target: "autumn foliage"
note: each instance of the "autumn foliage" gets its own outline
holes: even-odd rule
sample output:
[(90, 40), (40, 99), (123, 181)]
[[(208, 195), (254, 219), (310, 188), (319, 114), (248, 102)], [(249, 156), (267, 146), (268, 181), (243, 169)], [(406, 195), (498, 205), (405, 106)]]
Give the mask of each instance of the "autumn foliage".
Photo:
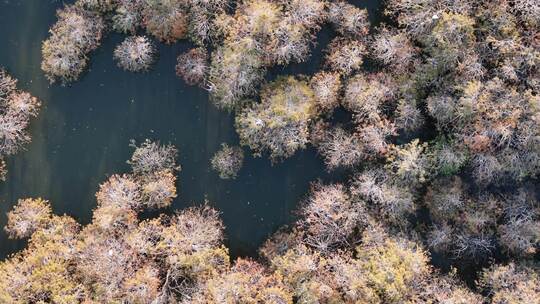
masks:
[[(58, 12), (58, 20), (44, 44), (42, 68), (51, 81), (75, 81), (87, 66), (88, 56), (100, 42), (107, 19), (118, 32), (134, 34), (141, 30), (169, 45), (187, 37), (197, 46), (178, 56), (176, 71), (188, 84), (197, 84), (208, 90), (211, 103), (233, 115), (240, 143), (257, 156), (268, 156), (275, 165), (312, 145), (329, 171), (344, 172), (340, 182), (314, 182), (308, 194), (300, 200), (294, 222), (273, 234), (260, 248), (260, 259), (238, 258), (232, 261), (223, 245), (224, 227), (218, 212), (207, 204), (140, 221), (141, 211), (169, 207), (176, 196), (176, 148), (148, 141), (138, 144), (130, 161), (132, 173), (113, 175), (99, 187), (92, 223), (80, 228), (70, 217), (53, 215), (47, 200), (22, 198), (9, 214), (5, 229), (12, 238), (29, 238), (28, 248), (0, 263), (0, 302), (13, 303), (479, 303), (538, 303), (540, 229), (539, 176), (540, 168), (540, 54), (538, 43), (540, 4), (529, 0), (501, 1), (384, 0), (384, 21), (373, 27), (367, 10), (346, 1), (248, 0), (233, 2), (217, 0), (176, 0), (100, 1), (80, 0)], [(24, 131), (29, 117), (36, 114), (38, 103), (27, 94), (14, 91), (14, 80), (0, 73), (0, 95), (6, 120), (0, 147), (8, 155), (29, 139)], [(114, 52), (119, 65), (132, 71), (147, 66), (152, 54), (148, 39), (129, 38)], [(328, 43), (323, 44), (320, 65), (309, 75), (266, 75), (288, 65), (308, 61), (320, 29), (331, 28)], [(209, 162), (222, 178), (235, 178), (243, 163), (242, 147), (224, 145)]]

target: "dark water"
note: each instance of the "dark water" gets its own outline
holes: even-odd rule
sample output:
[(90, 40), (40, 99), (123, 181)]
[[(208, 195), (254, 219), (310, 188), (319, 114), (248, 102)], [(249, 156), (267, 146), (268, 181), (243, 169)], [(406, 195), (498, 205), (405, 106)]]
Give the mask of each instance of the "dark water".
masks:
[[(39, 117), (31, 122), (32, 141), (25, 150), (7, 160), (9, 172), (7, 182), (0, 184), (0, 227), (6, 224), (6, 214), (18, 199), (28, 197), (42, 197), (51, 201), (55, 214), (69, 214), (82, 223), (88, 223), (96, 203), (94, 196), (99, 184), (112, 174), (129, 171), (126, 161), (133, 151), (128, 146), (130, 139), (142, 140), (146, 138), (172, 143), (179, 148), (182, 168), (177, 184), (179, 196), (173, 204), (173, 210), (199, 204), (206, 198), (221, 211), (226, 228), (227, 243), (233, 256), (254, 255), (261, 242), (279, 227), (292, 221), (297, 203), (309, 189), (309, 183), (320, 178), (324, 180), (340, 179), (340, 174), (329, 175), (325, 171), (322, 162), (312, 149), (304, 150), (285, 162), (272, 166), (267, 158), (253, 158), (247, 152), (246, 163), (235, 181), (222, 181), (209, 167), (209, 160), (222, 142), (237, 144), (232, 115), (219, 111), (208, 102), (208, 95), (204, 90), (186, 85), (175, 76), (174, 69), (177, 55), (192, 46), (186, 41), (171, 46), (159, 45), (159, 59), (152, 72), (145, 74), (134, 74), (117, 69), (112, 59), (112, 50), (124, 37), (116, 34), (107, 35), (98, 51), (91, 54), (90, 68), (79, 81), (68, 87), (49, 85), (40, 69), (41, 43), (47, 36), (50, 25), (56, 21), (55, 12), (65, 2), (48, 0), (0, 0), (0, 65), (19, 80), (19, 87), (39, 98), (43, 104)], [(321, 61), (320, 49), (328, 42), (332, 30), (323, 29), (311, 62), (284, 68), (274, 68), (271, 73), (313, 73)], [(24, 247), (24, 242), (10, 241), (2, 230), (0, 236), (0, 259)], [(371, 16), (377, 16), (379, 8), (378, 1), (356, 1), (360, 7), (368, 5)]]

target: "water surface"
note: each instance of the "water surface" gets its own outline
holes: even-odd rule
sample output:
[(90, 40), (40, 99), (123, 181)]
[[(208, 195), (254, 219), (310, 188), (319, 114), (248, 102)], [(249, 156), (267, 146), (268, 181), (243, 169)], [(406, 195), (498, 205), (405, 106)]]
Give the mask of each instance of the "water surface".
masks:
[[(281, 226), (292, 221), (297, 204), (309, 189), (309, 183), (318, 179), (329, 180), (340, 179), (340, 174), (327, 174), (321, 161), (312, 148), (302, 151), (284, 162), (272, 165), (267, 158), (253, 158), (247, 149), (245, 164), (237, 179), (232, 181), (221, 180), (209, 167), (209, 160), (223, 142), (238, 144), (238, 138), (234, 131), (232, 115), (218, 110), (208, 102), (208, 94), (202, 89), (188, 86), (175, 76), (174, 69), (177, 55), (193, 46), (186, 41), (170, 46), (159, 44), (159, 59), (150, 74), (135, 74), (123, 71), (116, 67), (112, 59), (113, 48), (123, 39), (123, 35), (113, 34), (107, 35), (99, 49), (91, 55), (89, 69), (78, 82), (66, 87), (49, 84), (40, 69), (41, 43), (48, 35), (48, 28), (56, 21), (55, 10), (71, 1), (31, 0), (0, 0), (0, 63), (10, 74), (19, 79), (19, 87), (39, 98), (43, 104), (39, 116), (31, 122), (30, 130), (32, 141), (21, 153), (7, 159), (8, 172), (7, 181), (0, 184), (0, 227), (6, 224), (6, 214), (19, 198), (40, 197), (50, 200), (56, 214), (68, 214), (82, 223), (88, 223), (96, 204), (94, 195), (99, 185), (111, 175), (128, 171), (130, 167), (125, 163), (132, 153), (129, 143), (130, 139), (141, 141), (147, 138), (176, 145), (180, 152), (179, 161), (183, 168), (178, 177), (178, 197), (169, 211), (199, 204), (207, 199), (221, 211), (226, 228), (227, 243), (233, 256), (255, 255), (257, 248), (266, 237)], [(269, 77), (275, 77), (275, 73), (314, 73), (321, 63), (321, 50), (333, 33), (326, 27), (320, 34), (311, 62), (282, 68), (273, 68)], [(24, 242), (9, 240), (2, 230), (0, 236), (0, 259), (24, 247)], [(360, 7), (366, 7), (375, 21), (380, 9), (378, 1), (353, 1)]]

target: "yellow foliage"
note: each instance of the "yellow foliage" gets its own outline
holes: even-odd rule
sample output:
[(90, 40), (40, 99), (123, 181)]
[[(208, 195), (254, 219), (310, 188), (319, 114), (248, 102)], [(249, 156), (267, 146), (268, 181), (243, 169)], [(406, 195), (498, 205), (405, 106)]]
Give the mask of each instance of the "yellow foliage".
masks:
[(269, 35), (275, 30), (281, 18), (281, 11), (279, 6), (271, 1), (259, 0), (250, 0), (243, 3), (237, 12), (239, 28), (243, 31), (248, 31), (249, 34), (253, 36), (262, 35)]
[(223, 246), (216, 248), (210, 248), (195, 252), (191, 254), (180, 254), (175, 260), (174, 267), (181, 269), (185, 272), (186, 276), (190, 277), (198, 281), (203, 282), (211, 278), (216, 276), (230, 268), (230, 258), (228, 253), (228, 249)]
[(318, 253), (314, 252), (302, 245), (289, 250), (283, 255), (274, 257), (271, 262), (273, 269), (279, 276), (283, 278), (284, 283), (294, 289), (298, 287), (303, 281), (308, 279), (313, 276), (316, 272), (325, 262)]
[(361, 246), (357, 248), (357, 262), (363, 273), (366, 279), (368, 286), (372, 287), (385, 303), (399, 303), (407, 299), (408, 296), (413, 290), (412, 286), (421, 282), (430, 272), (427, 255), (420, 249), (405, 241), (399, 241), (388, 239), (381, 244), (376, 244), (366, 247)]
[(441, 48), (460, 48), (469, 46), (475, 42), (474, 29), (475, 21), (471, 18), (467, 16), (459, 14), (448, 13), (444, 12), (432, 31), (432, 38), (437, 46)]
[(77, 281), (72, 278), (68, 269), (71, 261), (65, 258), (70, 256), (64, 252), (65, 248), (57, 246), (54, 242), (47, 242), (39, 246), (30, 248), (0, 264), (0, 299), (7, 301), (1, 303), (27, 303), (28, 299), (34, 299), (37, 301), (50, 299), (52, 303), (65, 304), (72, 303), (76, 303), (82, 292), (82, 286)]
[(138, 304), (144, 304), (151, 303), (157, 296), (161, 283), (159, 276), (159, 271), (153, 264), (147, 264), (138, 270), (133, 277), (127, 279), (124, 283), (124, 288), (126, 292), (125, 297), (129, 302), (127, 303)]
[(313, 117), (316, 113), (316, 102), (315, 95), (308, 82), (303, 80), (297, 80), (292, 76), (287, 77), (281, 77), (266, 87), (261, 94), (262, 103), (269, 106), (272, 112), (271, 116), (268, 118), (271, 120), (270, 125), (277, 122), (272, 120), (272, 116), (276, 116), (282, 119), (296, 121), (306, 121)]
[(20, 199), (15, 207), (7, 215), (8, 219), (7, 224), (4, 228), (11, 238), (23, 238), (31, 236), (36, 231), (41, 228), (45, 227), (50, 220), (51, 216), (51, 208), (49, 202), (40, 198), (35, 199), (29, 198), (27, 199)]
[(270, 288), (265, 288), (261, 290), (258, 294), (256, 298), (257, 303), (278, 304), (292, 304), (293, 300), (292, 296), (288, 291), (283, 288), (279, 287), (268, 287)]

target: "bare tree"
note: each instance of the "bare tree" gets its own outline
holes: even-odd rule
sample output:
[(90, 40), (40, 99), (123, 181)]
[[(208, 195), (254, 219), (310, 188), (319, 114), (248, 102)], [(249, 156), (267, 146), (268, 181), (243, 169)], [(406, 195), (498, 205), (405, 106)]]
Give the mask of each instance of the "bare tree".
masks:
[(345, 187), (339, 184), (326, 185), (314, 184), (311, 193), (301, 211), (303, 218), (299, 223), (307, 233), (305, 243), (323, 252), (330, 250), (336, 247), (348, 244), (349, 239), (357, 227), (364, 225), (364, 213), (361, 205), (354, 205), (346, 192)]
[(146, 177), (138, 182), (142, 182), (141, 191), (141, 195), (145, 206), (152, 209), (164, 208), (170, 206), (174, 198), (177, 198), (176, 187), (176, 177), (172, 170), (162, 170), (146, 176)]
[(514, 14), (522, 18), (525, 23), (532, 29), (538, 29), (540, 26), (540, 5), (538, 2), (530, 0), (517, 0), (511, 3), (513, 4), (512, 9)]
[(356, 135), (346, 131), (342, 128), (336, 127), (325, 129), (327, 128), (320, 124), (315, 127), (320, 130), (312, 130), (312, 134), (314, 132), (321, 133), (317, 136), (320, 137), (315, 144), (319, 153), (323, 156), (327, 168), (331, 170), (341, 167), (353, 167), (366, 158), (365, 152), (362, 144), (360, 140)]
[(340, 0), (338, 1), (330, 2), (328, 6), (328, 19), (340, 34), (355, 39), (361, 39), (366, 37), (369, 32), (369, 25), (368, 14), (366, 9), (361, 9), (344, 1)]
[(341, 87), (341, 81), (340, 74), (336, 73), (326, 72), (320, 72), (311, 77), (311, 86), (314, 92), (316, 97), (317, 105), (321, 112), (327, 114), (331, 114), (335, 108), (339, 106), (340, 93)]
[(400, 25), (406, 29), (407, 33), (416, 39), (420, 39), (430, 31), (437, 23), (444, 11), (465, 14), (473, 10), (474, 1), (421, 0), (392, 0), (387, 3), (385, 14), (395, 18), (399, 25)]
[(454, 97), (446, 95), (432, 95), (427, 98), (427, 109), (429, 113), (436, 121), (437, 127), (442, 130), (454, 127), (453, 122), (454, 124), (457, 120), (455, 113), (457, 106), (457, 101)]
[(178, 152), (174, 146), (170, 145), (161, 145), (157, 142), (153, 142), (147, 139), (137, 147), (135, 141), (131, 141), (131, 145), (135, 150), (131, 158), (128, 162), (131, 166), (135, 174), (142, 175), (167, 170), (175, 171), (181, 169), (176, 163), (176, 159)]
[(12, 92), (16, 90), (17, 80), (9, 75), (7, 72), (2, 69), (0, 69), (0, 102), (4, 104), (8, 99)]
[(170, 264), (174, 263), (179, 254), (201, 251), (202, 250), (219, 246), (223, 238), (223, 224), (219, 218), (219, 211), (206, 206), (185, 209), (177, 213), (169, 219), (169, 226), (165, 227), (162, 233), (162, 238), (158, 246), (163, 252)]
[(538, 276), (538, 272), (540, 271), (540, 267), (537, 262), (514, 262), (512, 261), (505, 265), (502, 264), (494, 265), (484, 270), (478, 282), (480, 288), (489, 295), (489, 299), (493, 304), (516, 303), (533, 303), (538, 302), (540, 294), (538, 287), (540, 283)]
[(371, 54), (378, 60), (394, 69), (397, 69), (401, 71), (406, 71), (412, 64), (417, 51), (407, 36), (405, 32), (396, 30), (387, 26), (383, 26), (379, 28), (370, 45), (372, 53)]
[(438, 274), (440, 275), (435, 274), (426, 284), (422, 293), (423, 298), (432, 299), (438, 303), (459, 303), (480, 304), (484, 303), (484, 298), (480, 295), (470, 290), (460, 279), (455, 268), (451, 270), (447, 275)]
[(369, 123), (377, 122), (383, 119), (382, 111), (386, 103), (393, 100), (397, 94), (397, 86), (389, 76), (383, 73), (369, 74), (358, 73), (348, 80), (346, 85), (344, 97), (342, 101), (344, 107), (356, 114), (357, 120)]
[(325, 8), (326, 2), (319, 0), (287, 0), (283, 1), (285, 5), (286, 17), (290, 19), (292, 24), (300, 24), (304, 27), (309, 30), (313, 30), (320, 27), (320, 23), (324, 21), (326, 16), (325, 13)]
[(367, 157), (371, 159), (375, 159), (387, 156), (389, 152), (391, 146), (388, 137), (396, 134), (394, 125), (386, 119), (373, 124), (362, 124), (357, 127), (357, 132), (356, 136), (359, 138), (364, 150)]
[(458, 217), (461, 210), (467, 203), (468, 198), (465, 192), (462, 180), (458, 177), (451, 178), (443, 178), (435, 180), (429, 188), (424, 198), (426, 204), (429, 208), (432, 217), (440, 221), (444, 221), (451, 218)]
[(208, 71), (208, 57), (206, 49), (200, 47), (189, 50), (189, 51), (178, 56), (177, 60), (176, 71), (177, 76), (182, 77), (185, 82), (190, 85), (203, 85)]
[(389, 174), (382, 169), (376, 168), (363, 172), (354, 178), (351, 183), (351, 194), (356, 198), (371, 203), (376, 214), (382, 215), (390, 223), (397, 226), (406, 227), (408, 223), (407, 217), (411, 215), (416, 209), (413, 193), (406, 185), (401, 185), (394, 180)]
[(117, 206), (123, 209), (141, 210), (142, 206), (141, 190), (140, 186), (134, 178), (128, 175), (114, 175), (109, 178), (109, 180), (101, 185), (99, 190), (96, 195), (97, 200), (99, 205), (104, 206)]
[(124, 235), (130, 230), (135, 228), (137, 223), (137, 213), (132, 209), (127, 208), (129, 207), (118, 205), (99, 205), (93, 212), (92, 227), (87, 229), (95, 228), (99, 233), (115, 235)]
[(509, 252), (517, 256), (522, 256), (526, 257), (535, 254), (540, 243), (540, 205), (535, 193), (527, 188), (520, 188), (515, 194), (508, 195), (504, 198), (505, 202), (504, 221), (498, 228), (501, 245)]
[(396, 127), (402, 130), (406, 133), (411, 133), (417, 131), (424, 125), (425, 120), (420, 110), (417, 106), (415, 101), (402, 100), (399, 101), (396, 111), (396, 117), (395, 119)]
[(142, 266), (134, 273), (133, 277), (125, 279), (122, 288), (125, 292), (124, 298), (129, 302), (134, 303), (152, 303), (159, 295), (161, 280), (159, 276), (159, 268), (151, 263)]
[(114, 49), (114, 58), (117, 62), (118, 66), (125, 70), (133, 72), (140, 72), (147, 71), (153, 63), (155, 59), (155, 48), (152, 43), (147, 37), (141, 36), (132, 36), (127, 38)]
[(256, 85), (263, 79), (264, 71), (263, 57), (261, 51), (253, 47), (257, 45), (253, 39), (247, 37), (231, 45), (225, 45), (218, 48), (212, 53), (212, 58), (208, 75), (208, 87), (212, 100), (218, 107), (230, 110), (237, 108), (242, 100), (247, 97), (256, 92)]
[(140, 266), (140, 259), (126, 243), (120, 239), (102, 236), (103, 237), (91, 237), (91, 231), (88, 231), (89, 235), (83, 239), (79, 245), (79, 249), (75, 254), (76, 259), (74, 264), (76, 275), (87, 289), (96, 288), (101, 292), (87, 295), (96, 301), (103, 302), (111, 302), (122, 298), (124, 291), (121, 287), (127, 279), (133, 278), (137, 270)]
[(78, 0), (74, 3), (80, 7), (87, 10), (94, 11), (101, 13), (106, 13), (114, 10), (118, 4), (118, 0)]
[(333, 71), (339, 72), (341, 74), (346, 76), (360, 69), (363, 63), (363, 59), (366, 52), (366, 47), (364, 43), (357, 40), (352, 40), (338, 37), (331, 41), (328, 47), (325, 59), (325, 64)]
[(219, 32), (216, 23), (216, 19), (220, 16), (226, 15), (225, 10), (229, 4), (227, 0), (189, 0), (190, 4), (189, 11), (190, 16), (189, 29), (188, 29), (190, 37), (196, 44), (202, 46), (206, 43), (212, 42), (216, 42), (217, 32)]

